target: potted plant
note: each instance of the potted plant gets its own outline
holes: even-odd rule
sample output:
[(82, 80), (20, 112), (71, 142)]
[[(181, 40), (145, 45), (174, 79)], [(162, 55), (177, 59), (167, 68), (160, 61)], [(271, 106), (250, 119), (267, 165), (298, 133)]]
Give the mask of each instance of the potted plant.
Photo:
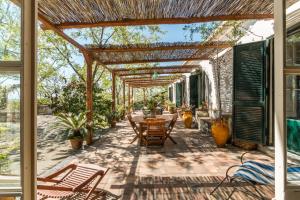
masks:
[(181, 109), (182, 109), (182, 118), (186, 129), (187, 128), (191, 128), (191, 127), (193, 120), (192, 107), (187, 105), (183, 105)]
[(173, 103), (169, 103), (168, 106), (168, 111), (172, 114), (176, 113), (176, 105)]
[(112, 112), (108, 114), (107, 118), (111, 128), (115, 128), (116, 126), (117, 119), (119, 116), (118, 112), (116, 111), (112, 111)]
[(155, 117), (156, 116), (156, 112), (157, 102), (156, 103), (155, 98), (154, 100), (153, 98), (149, 100), (147, 104), (147, 109), (150, 110), (151, 117)]
[(57, 115), (58, 122), (57, 120), (57, 126), (63, 129), (67, 132), (69, 140), (73, 149), (80, 149), (82, 146), (84, 139), (85, 136), (87, 132), (86, 125), (86, 117), (85, 113), (81, 113), (78, 115), (61, 113)]

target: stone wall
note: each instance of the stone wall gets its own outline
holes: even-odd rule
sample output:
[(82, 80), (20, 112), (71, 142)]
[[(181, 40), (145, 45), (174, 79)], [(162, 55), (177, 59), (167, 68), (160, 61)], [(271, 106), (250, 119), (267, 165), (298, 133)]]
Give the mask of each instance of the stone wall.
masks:
[(217, 59), (212, 60), (211, 62), (215, 69), (215, 74), (216, 74), (215, 78), (218, 85), (218, 68), (220, 72), (220, 93), (221, 107), (222, 113), (231, 114), (232, 112), (232, 107), (233, 87), (233, 51), (232, 49), (228, 51), (223, 55)]

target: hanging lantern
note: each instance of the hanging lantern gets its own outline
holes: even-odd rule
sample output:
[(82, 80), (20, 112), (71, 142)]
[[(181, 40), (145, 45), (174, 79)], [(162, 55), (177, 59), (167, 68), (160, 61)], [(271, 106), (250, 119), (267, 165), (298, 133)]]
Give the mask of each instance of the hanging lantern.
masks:
[(158, 78), (158, 73), (156, 72), (154, 72), (152, 76), (152, 79), (155, 80)]

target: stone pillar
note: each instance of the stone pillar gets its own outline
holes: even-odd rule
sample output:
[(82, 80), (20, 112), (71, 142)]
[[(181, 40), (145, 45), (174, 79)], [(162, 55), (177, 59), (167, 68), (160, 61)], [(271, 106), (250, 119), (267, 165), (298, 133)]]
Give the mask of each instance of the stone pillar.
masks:
[(186, 75), (185, 74), (186, 79), (185, 90), (185, 104), (189, 106), (190, 104), (190, 74)]

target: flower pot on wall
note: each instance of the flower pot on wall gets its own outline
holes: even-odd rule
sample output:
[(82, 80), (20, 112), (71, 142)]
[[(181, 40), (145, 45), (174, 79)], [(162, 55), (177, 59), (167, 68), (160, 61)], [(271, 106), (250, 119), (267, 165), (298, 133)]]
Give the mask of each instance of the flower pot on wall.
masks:
[(212, 135), (214, 139), (217, 146), (220, 147), (224, 147), (227, 142), (227, 141), (229, 137), (229, 129), (227, 123), (226, 123), (222, 120), (216, 120), (218, 121), (214, 121), (211, 127), (211, 129)]
[(83, 143), (83, 139), (79, 139), (75, 138), (76, 139), (69, 139), (70, 141), (70, 143), (72, 147), (72, 149), (76, 149), (76, 150), (81, 148)]
[(185, 127), (186, 128), (191, 128), (192, 122), (193, 120), (192, 111), (184, 111), (182, 117)]

